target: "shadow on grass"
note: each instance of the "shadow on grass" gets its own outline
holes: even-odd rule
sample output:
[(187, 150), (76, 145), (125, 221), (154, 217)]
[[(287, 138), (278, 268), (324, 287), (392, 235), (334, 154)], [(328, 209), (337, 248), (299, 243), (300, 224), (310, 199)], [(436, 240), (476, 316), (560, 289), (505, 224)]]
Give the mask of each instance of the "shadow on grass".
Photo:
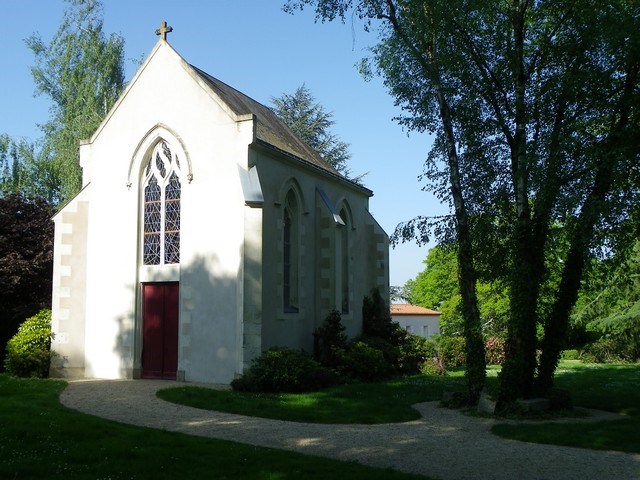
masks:
[(550, 444), (602, 450), (614, 450), (635, 453), (640, 453), (640, 364), (585, 364), (575, 361), (562, 362), (556, 372), (554, 385), (571, 393), (574, 405), (583, 407), (620, 413), (629, 416), (620, 420), (582, 423), (569, 423), (555, 424), (547, 423), (520, 425), (497, 425), (492, 428), (493, 433), (505, 438), (530, 442)]
[(134, 478), (142, 480), (164, 478), (198, 479), (202, 478), (262, 480), (325, 479), (425, 479), (426, 477), (405, 474), (390, 470), (367, 467), (358, 464), (270, 449), (152, 429), (125, 425), (76, 412), (61, 405), (58, 399), (66, 384), (61, 381), (11, 378), (0, 374), (0, 479), (88, 479), (104, 478), (117, 479)]
[(375, 383), (359, 383), (337, 386), (323, 391), (298, 394), (271, 394), (212, 390), (208, 388), (188, 386), (164, 389), (158, 392), (158, 397), (164, 400), (197, 408), (258, 417), (309, 423), (344, 424), (372, 424), (406, 422), (417, 419), (421, 415), (411, 406), (417, 403), (440, 400), (444, 391), (464, 388), (464, 379), (458, 375), (442, 377), (434, 376), (415, 376)]

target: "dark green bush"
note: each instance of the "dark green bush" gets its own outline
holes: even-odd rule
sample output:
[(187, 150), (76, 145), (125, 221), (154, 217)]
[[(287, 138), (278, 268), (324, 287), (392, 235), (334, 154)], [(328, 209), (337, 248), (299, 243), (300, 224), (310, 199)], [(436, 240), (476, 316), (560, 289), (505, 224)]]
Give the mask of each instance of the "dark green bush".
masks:
[(361, 335), (353, 339), (353, 342), (362, 342), (374, 349), (382, 352), (384, 359), (391, 368), (399, 372), (400, 362), (400, 348), (383, 338), (374, 336)]
[(580, 353), (580, 360), (586, 363), (598, 363), (617, 362), (628, 361), (629, 359), (626, 353), (626, 344), (618, 338), (604, 337), (585, 346)]
[(321, 365), (302, 350), (295, 350), (284, 347), (273, 347), (252, 361), (252, 365), (244, 375), (232, 381), (231, 385), (234, 390), (258, 392), (288, 392), (295, 393), (319, 390), (339, 382), (335, 373)]
[(640, 360), (640, 300), (625, 312), (592, 322), (589, 327), (595, 333), (601, 336), (599, 339), (585, 346), (585, 352), (594, 356), (601, 362), (614, 361), (624, 361), (635, 362)]
[(441, 335), (439, 336), (435, 336), (435, 340), (438, 352), (438, 355), (442, 362), (447, 367), (457, 367), (465, 364), (465, 340), (463, 337), (445, 336)]
[(355, 380), (366, 381), (374, 381), (386, 378), (394, 373), (393, 367), (385, 360), (383, 353), (379, 350), (374, 348), (362, 341), (353, 341), (348, 345), (347, 349), (337, 351), (339, 358), (338, 374)]
[(51, 329), (51, 311), (45, 309), (24, 321), (20, 326), (18, 331), (9, 341), (6, 346), (6, 356), (4, 362), (4, 367), (9, 374), (21, 377), (35, 377), (44, 378), (48, 377), (51, 356), (50, 349), (52, 336)]
[(402, 341), (407, 334), (405, 330), (396, 322), (392, 321), (388, 304), (384, 301), (378, 289), (373, 289), (370, 296), (365, 296), (363, 300), (363, 306), (362, 310), (363, 316), (363, 335), (369, 337), (376, 337), (384, 339), (393, 345), (399, 346)]
[(407, 334), (404, 339), (399, 348), (399, 371), (403, 374), (416, 374), (421, 372), (425, 364), (437, 356), (437, 352), (435, 343), (421, 336), (411, 334)]
[(324, 321), (322, 326), (316, 329), (314, 333), (314, 358), (323, 365), (329, 368), (335, 368), (338, 364), (338, 359), (335, 354), (335, 352), (346, 348), (347, 342), (347, 337), (344, 332), (346, 328), (341, 324), (341, 315), (338, 311), (334, 309), (329, 314)]

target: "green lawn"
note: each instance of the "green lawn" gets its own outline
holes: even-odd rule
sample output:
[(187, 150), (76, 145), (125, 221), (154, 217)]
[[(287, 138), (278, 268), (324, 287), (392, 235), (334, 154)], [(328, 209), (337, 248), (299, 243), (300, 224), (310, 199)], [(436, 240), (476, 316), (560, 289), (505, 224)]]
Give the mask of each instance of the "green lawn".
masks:
[(367, 384), (362, 383), (339, 386), (322, 391), (303, 394), (271, 394), (224, 391), (219, 391), (206, 388), (188, 386), (163, 389), (158, 392), (158, 396), (165, 400), (198, 408), (221, 411), (251, 416), (312, 423), (353, 423), (368, 424), (402, 422), (419, 418), (419, 413), (410, 406), (421, 401), (441, 400), (443, 391), (464, 389), (464, 380), (460, 371), (447, 376), (419, 376)]
[(570, 423), (556, 424), (548, 423), (517, 425), (497, 425), (493, 427), (492, 432), (502, 437), (525, 441), (593, 449), (612, 450), (640, 453), (640, 364), (584, 364), (574, 361), (561, 362), (556, 374), (555, 385), (571, 392), (575, 405), (626, 414), (627, 418), (621, 420), (586, 423)]
[[(443, 391), (465, 390), (465, 380), (461, 371), (455, 371), (444, 377), (418, 376), (371, 384), (355, 384), (336, 387), (325, 391), (305, 394), (255, 394), (213, 390), (188, 386), (161, 390), (158, 394), (163, 399), (200, 408), (270, 418), (319, 423), (383, 423), (407, 421), (417, 418), (418, 414), (411, 406), (416, 403), (441, 399)], [(585, 407), (624, 413), (628, 417), (618, 421), (555, 424), (542, 420), (537, 424), (508, 425), (502, 424), (494, 426), (492, 430), (497, 435), (518, 440), (595, 449), (607, 449), (640, 453), (640, 365), (584, 364), (574, 361), (561, 362), (556, 375), (555, 386), (570, 391), (575, 405)], [(487, 382), (490, 391), (497, 391), (497, 367), (490, 367)]]
[(10, 378), (0, 374), (0, 479), (154, 479), (267, 479), (276, 480), (299, 479), (411, 479), (426, 478), (285, 451), (250, 446), (229, 442), (125, 425), (76, 412), (62, 406), (58, 400), (60, 392), (66, 387), (63, 381)]

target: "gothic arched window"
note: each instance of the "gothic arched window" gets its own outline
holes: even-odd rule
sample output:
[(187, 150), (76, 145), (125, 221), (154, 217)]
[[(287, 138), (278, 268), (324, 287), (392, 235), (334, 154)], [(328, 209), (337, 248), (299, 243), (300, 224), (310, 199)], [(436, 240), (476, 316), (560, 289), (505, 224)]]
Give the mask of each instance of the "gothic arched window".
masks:
[(154, 149), (145, 170), (143, 187), (144, 195), (143, 220), (143, 265), (177, 264), (180, 260), (180, 197), (181, 193), (180, 172), (180, 163), (177, 155), (173, 154), (165, 141), (160, 141)]
[(337, 226), (336, 251), (336, 295), (337, 303), (336, 307), (339, 308), (342, 314), (348, 314), (350, 310), (349, 307), (349, 297), (350, 293), (349, 284), (349, 230), (351, 222), (346, 210), (343, 208), (339, 214), (345, 225)]
[(285, 199), (283, 211), (283, 307), (285, 312), (299, 312), (298, 286), (299, 278), (299, 206), (295, 195), (293, 191), (289, 191)]

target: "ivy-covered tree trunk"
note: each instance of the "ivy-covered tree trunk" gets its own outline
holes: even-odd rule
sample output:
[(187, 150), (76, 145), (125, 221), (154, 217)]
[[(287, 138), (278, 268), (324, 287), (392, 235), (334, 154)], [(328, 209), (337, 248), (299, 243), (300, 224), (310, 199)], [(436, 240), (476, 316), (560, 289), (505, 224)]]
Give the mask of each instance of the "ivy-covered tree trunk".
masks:
[(539, 290), (540, 277), (537, 273), (537, 258), (536, 246), (532, 245), (532, 228), (529, 193), (530, 160), (527, 154), (527, 116), (525, 96), (529, 80), (524, 64), (525, 18), (527, 11), (527, 2), (517, 1), (512, 4), (510, 12), (514, 46), (511, 52), (512, 77), (515, 92), (514, 113), (515, 132), (509, 137), (510, 143), (513, 192), (517, 217), (513, 228), (511, 269), (510, 315), (505, 351), (505, 359), (500, 376), (501, 381), (498, 408), (503, 408), (520, 396), (528, 397), (531, 393), (536, 365), (535, 353), (536, 329), (536, 306)]
[[(450, 192), (454, 209), (456, 232), (458, 267), (458, 278), (462, 302), (462, 312), (464, 324), (463, 331), (466, 343), (466, 356), (465, 375), (467, 380), (468, 400), (471, 405), (477, 404), (486, 379), (486, 364), (481, 322), (476, 293), (476, 272), (474, 264), (473, 244), (469, 222), (469, 217), (463, 193), (462, 179), (460, 171), (460, 160), (456, 145), (456, 138), (450, 106), (442, 82), (435, 42), (429, 38), (436, 35), (429, 9), (425, 7), (412, 10), (406, 6), (402, 22), (399, 18), (392, 2), (388, 2), (389, 9), (386, 17), (391, 24), (397, 37), (412, 54), (413, 58), (421, 67), (425, 77), (429, 78), (432, 83), (437, 103), (446, 151)], [(426, 28), (428, 34), (413, 42), (408, 31), (416, 24), (432, 26)]]
[(598, 164), (593, 186), (584, 204), (571, 238), (570, 249), (565, 262), (558, 294), (552, 310), (545, 323), (544, 337), (542, 343), (542, 351), (536, 384), (540, 393), (547, 393), (553, 385), (553, 375), (557, 366), (568, 327), (571, 310), (576, 301), (585, 264), (596, 225), (607, 208), (607, 197), (615, 183), (615, 174), (620, 158), (627, 154), (623, 148), (621, 152), (619, 147), (624, 144), (625, 131), (630, 123), (634, 103), (632, 99), (640, 76), (640, 62), (635, 58), (629, 58), (625, 74), (622, 91), (620, 95), (608, 136), (601, 149), (601, 159)]

